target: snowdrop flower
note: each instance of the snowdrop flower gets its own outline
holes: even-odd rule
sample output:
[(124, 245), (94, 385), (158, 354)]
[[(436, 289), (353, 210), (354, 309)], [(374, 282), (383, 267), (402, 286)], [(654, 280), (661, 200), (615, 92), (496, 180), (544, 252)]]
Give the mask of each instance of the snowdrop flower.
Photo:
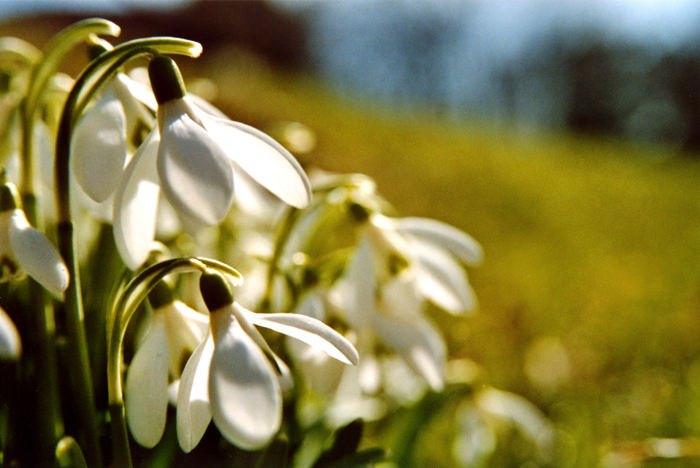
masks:
[(322, 322), (298, 314), (260, 314), (249, 311), (234, 301), (230, 290), (222, 277), (214, 273), (203, 273), (200, 282), (202, 295), (210, 312), (210, 332), (206, 339), (195, 351), (183, 370), (177, 402), (177, 429), (179, 445), (186, 452), (191, 451), (198, 443), (212, 418), (224, 438), (239, 447), (248, 450), (260, 449), (269, 443), (280, 428), (282, 415), (282, 391), (279, 378), (280, 360), (272, 352), (255, 327), (264, 327), (290, 336), (324, 351), (345, 364), (357, 364), (358, 353), (349, 342)]
[[(86, 111), (78, 122), (73, 132), (71, 146), (71, 164), (76, 180), (90, 198), (97, 202), (103, 202), (114, 192), (126, 163), (130, 146), (134, 147), (141, 143), (142, 133), (151, 129), (154, 124), (154, 115), (157, 104), (154, 96), (148, 86), (133, 79), (124, 73), (120, 72), (108, 81), (96, 102)], [(110, 49), (111, 45), (94, 37), (88, 49), (88, 54), (92, 60)]]
[(156, 104), (155, 99), (147, 87), (133, 80), (123, 73), (119, 73), (107, 83), (104, 91), (94, 105), (85, 112), (77, 124), (73, 133), (71, 147), (71, 164), (76, 180), (90, 198), (98, 202), (106, 200), (115, 190), (122, 174), (127, 158), (129, 142), (134, 140), (139, 141), (137, 132), (154, 120), (147, 109), (155, 110)]
[(4, 310), (0, 307), (0, 360), (14, 360), (18, 359), (21, 353), (21, 343), (19, 335), (13, 322)]
[(127, 370), (125, 385), (125, 407), (128, 426), (133, 437), (142, 446), (151, 448), (159, 442), (164, 432), (169, 395), (168, 388), (170, 383), (179, 379), (184, 364), (194, 350), (205, 338), (208, 325), (208, 318), (173, 297), (169, 287), (164, 282), (159, 282), (149, 295), (149, 300), (154, 311), (149, 327), (136, 352)]
[(12, 183), (6, 182), (0, 188), (0, 282), (19, 277), (25, 272), (45, 288), (56, 296), (60, 298), (68, 286), (69, 276), (67, 268), (55, 248), (43, 234), (29, 225), (25, 213), (19, 206), (19, 198), (16, 187)]
[(345, 272), (329, 293), (329, 301), (340, 311), (350, 327), (358, 336), (358, 346), (363, 356), (359, 377), (361, 385), (366, 392), (376, 391), (381, 383), (380, 364), (373, 358), (375, 345), (380, 343), (402, 357), (409, 367), (434, 390), (439, 392), (443, 387), (446, 351), (443, 339), (433, 325), (423, 316), (422, 309), (423, 301), (416, 291), (409, 271), (403, 272), (379, 286), (377, 282), (375, 268), (376, 256), (367, 238), (363, 237), (351, 258)]
[[(476, 297), (468, 281), (466, 274), (459, 261), (469, 265), (477, 265), (482, 261), (483, 253), (480, 245), (471, 237), (457, 228), (433, 219), (412, 217), (398, 218), (388, 217), (378, 212), (366, 213), (361, 205), (350, 205), (360, 218), (366, 218), (365, 231), (374, 251), (389, 270), (400, 270), (404, 261), (414, 276), (416, 287), (421, 296), (450, 313), (460, 314), (474, 310), (477, 304)], [(396, 272), (388, 271), (390, 275)]]
[(286, 203), (296, 207), (306, 206), (311, 198), (310, 184), (299, 164), (287, 150), (265, 134), (249, 126), (216, 116), (185, 94), (183, 82), (175, 63), (169, 58), (160, 56), (153, 59), (148, 67), (151, 81), (158, 104), (157, 116), (158, 126), (149, 135), (128, 164), (115, 192), (113, 215), (115, 240), (126, 264), (132, 268), (138, 267), (146, 259), (155, 231), (156, 211), (161, 190), (185, 224), (192, 228), (217, 224), (226, 216), (234, 199), (234, 181), (240, 172), (245, 172), (258, 184)]

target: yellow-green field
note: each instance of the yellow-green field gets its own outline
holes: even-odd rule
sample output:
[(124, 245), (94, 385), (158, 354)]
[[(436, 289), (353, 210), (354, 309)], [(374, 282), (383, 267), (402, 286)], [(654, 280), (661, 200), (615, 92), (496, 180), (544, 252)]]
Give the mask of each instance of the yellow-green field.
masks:
[[(209, 51), (195, 64), (187, 64), (185, 76), (210, 78), (218, 87), (217, 104), (233, 118), (264, 128), (278, 121), (299, 121), (313, 128), (319, 141), (316, 148), (304, 161), (328, 170), (365, 173), (376, 179), (379, 189), (401, 214), (434, 217), (453, 224), (472, 234), (485, 247), (484, 265), (469, 272), (481, 304), (477, 315), (456, 319), (437, 312), (431, 315), (445, 327), (453, 356), (474, 360), (483, 370), (481, 381), (523, 395), (539, 407), (558, 427), (557, 466), (595, 467), (609, 450), (630, 449), (630, 444), (654, 437), (679, 438), (678, 443), (692, 445), (700, 429), (700, 160), (675, 155), (667, 148), (599, 141), (566, 135), (519, 135), (507, 129), (488, 129), (474, 125), (448, 125), (416, 112), (391, 115), (334, 95), (309, 78), (276, 73), (244, 56)], [(440, 427), (418, 438), (417, 466), (440, 466), (449, 448), (435, 444)], [(662, 466), (690, 466), (691, 459), (664, 462)], [(450, 425), (446, 414), (439, 420)]]

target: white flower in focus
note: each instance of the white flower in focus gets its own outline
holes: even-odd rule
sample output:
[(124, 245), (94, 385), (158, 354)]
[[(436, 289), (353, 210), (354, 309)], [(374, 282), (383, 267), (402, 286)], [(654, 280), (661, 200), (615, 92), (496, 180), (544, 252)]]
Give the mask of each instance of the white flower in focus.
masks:
[(235, 175), (243, 171), (257, 183), (286, 203), (296, 207), (304, 207), (311, 198), (310, 185), (303, 170), (289, 152), (267, 135), (249, 126), (216, 116), (185, 94), (181, 78), (173, 61), (166, 57), (156, 57), (149, 66), (152, 84), (158, 103), (158, 128), (154, 129), (134, 155), (126, 168), (115, 193), (113, 216), (115, 240), (124, 261), (130, 268), (136, 268), (146, 259), (155, 233), (156, 210), (161, 189), (166, 198), (186, 225), (192, 228), (217, 224), (227, 215), (233, 201)]
[(123, 73), (117, 73), (113, 79), (108, 82), (103, 93), (94, 105), (85, 112), (77, 124), (73, 132), (71, 146), (71, 165), (78, 183), (90, 198), (98, 202), (103, 202), (114, 192), (123, 173), (131, 141), (136, 137), (135, 133), (145, 126), (152, 127), (153, 117), (149, 112), (155, 112), (156, 102), (148, 87), (133, 80)]
[(18, 196), (14, 184), (6, 183), (0, 186), (0, 282), (21, 276), (24, 271), (45, 288), (57, 297), (61, 297), (68, 286), (69, 278), (68, 270), (57, 251), (44, 234), (30, 226), (23, 210), (19, 208)]
[(14, 360), (18, 359), (21, 353), (21, 341), (15, 325), (5, 311), (0, 307), (0, 360)]
[(184, 364), (198, 345), (205, 339), (208, 326), (208, 317), (192, 309), (182, 302), (173, 298), (168, 287), (160, 281), (149, 296), (154, 312), (149, 327), (136, 352), (127, 370), (125, 385), (125, 407), (127, 422), (132, 436), (142, 446), (152, 448), (159, 442), (165, 429), (166, 415), (169, 398), (169, 385), (180, 377)]
[(183, 371), (177, 402), (177, 429), (179, 445), (186, 452), (190, 452), (199, 442), (212, 418), (224, 438), (246, 451), (260, 449), (269, 443), (280, 428), (282, 415), (282, 391), (280, 377), (284, 374), (283, 363), (276, 357), (255, 327), (263, 327), (285, 334), (322, 350), (336, 359), (347, 364), (356, 364), (358, 360), (357, 352), (351, 344), (336, 332), (321, 322), (305, 316), (294, 314), (258, 314), (244, 308), (235, 302), (223, 278), (217, 274), (204, 273), (200, 281), (202, 295), (210, 311), (210, 333), (195, 351)]

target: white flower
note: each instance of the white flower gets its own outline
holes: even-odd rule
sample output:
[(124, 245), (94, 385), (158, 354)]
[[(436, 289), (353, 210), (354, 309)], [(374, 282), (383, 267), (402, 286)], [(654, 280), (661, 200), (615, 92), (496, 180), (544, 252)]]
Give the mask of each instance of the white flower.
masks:
[(61, 297), (68, 285), (69, 279), (68, 270), (55, 248), (44, 234), (30, 226), (24, 212), (18, 206), (16, 190), (12, 184), (6, 183), (0, 187), (0, 281), (20, 276), (24, 271), (45, 288), (57, 297)]
[(223, 279), (215, 274), (203, 274), (201, 281), (202, 295), (210, 311), (210, 333), (206, 339), (195, 351), (183, 371), (177, 402), (177, 429), (179, 445), (186, 452), (191, 451), (198, 443), (212, 418), (224, 438), (239, 447), (248, 450), (260, 449), (270, 442), (279, 429), (282, 415), (282, 392), (278, 370), (283, 364), (273, 353), (255, 327), (264, 327), (290, 336), (324, 351), (331, 356), (347, 364), (356, 364), (358, 360), (357, 352), (349, 342), (322, 322), (298, 314), (260, 314), (249, 311), (235, 302)]
[(179, 379), (184, 364), (196, 347), (204, 340), (208, 326), (208, 317), (192, 309), (182, 302), (173, 298), (166, 286), (159, 282), (156, 288), (157, 293), (149, 296), (154, 312), (150, 325), (127, 370), (125, 386), (125, 407), (127, 420), (130, 431), (136, 441), (142, 446), (151, 448), (159, 442), (165, 429), (166, 415), (169, 398), (168, 388), (170, 383)]
[(5, 311), (0, 307), (0, 359), (5, 360), (14, 360), (18, 359), (21, 353), (21, 341), (15, 325)]
[(221, 221), (229, 211), (234, 197), (234, 180), (241, 171), (286, 203), (300, 208), (308, 204), (311, 196), (310, 185), (302, 169), (290, 153), (267, 135), (249, 126), (215, 116), (200, 106), (181, 89), (175, 89), (181, 80), (172, 61), (164, 56), (152, 60), (150, 68), (152, 84), (158, 100), (158, 128), (153, 130), (128, 164), (115, 193), (113, 216), (115, 241), (126, 264), (132, 268), (138, 267), (147, 257), (154, 236), (157, 205), (161, 189), (184, 223), (191, 227), (214, 225)]
[(432, 219), (411, 217), (401, 218), (391, 218), (376, 212), (369, 215), (366, 231), (375, 252), (385, 260), (397, 255), (408, 261), (408, 266), (415, 278), (415, 285), (420, 295), (452, 314), (459, 314), (474, 310), (477, 304), (476, 297), (468, 281), (465, 271), (458, 261), (471, 265), (477, 265), (482, 261), (483, 253), (479, 243), (462, 231), (452, 226)]
[(417, 294), (409, 271), (392, 278), (378, 287), (375, 269), (375, 254), (367, 238), (363, 237), (351, 258), (344, 274), (329, 293), (331, 302), (340, 311), (350, 327), (358, 336), (358, 346), (363, 354), (363, 360), (359, 374), (362, 387), (369, 392), (375, 391), (380, 384), (379, 364), (372, 358), (375, 342), (379, 342), (399, 355), (415, 373), (424, 379), (432, 389), (438, 391), (442, 389), (446, 352), (444, 341), (437, 330), (422, 314), (422, 300)]
[(84, 113), (73, 131), (71, 147), (71, 165), (77, 181), (89, 197), (98, 202), (103, 202), (114, 192), (123, 172), (127, 158), (129, 143), (137, 130), (154, 120), (146, 109), (156, 110), (155, 98), (147, 87), (133, 80), (123, 73), (119, 73), (105, 86), (105, 90), (95, 104)]

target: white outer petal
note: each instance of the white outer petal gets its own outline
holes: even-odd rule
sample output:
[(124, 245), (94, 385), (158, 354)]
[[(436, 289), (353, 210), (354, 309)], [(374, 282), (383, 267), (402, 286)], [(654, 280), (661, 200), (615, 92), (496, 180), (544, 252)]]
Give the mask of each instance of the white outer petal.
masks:
[(208, 387), (210, 367), (214, 349), (213, 337), (210, 335), (196, 348), (186, 365), (181, 377), (177, 400), (177, 413), (176, 420), (178, 441), (181, 448), (186, 454), (192, 451), (197, 445), (207, 429), (212, 417), (209, 401), (209, 394)]
[(329, 300), (344, 313), (352, 329), (361, 330), (366, 324), (368, 315), (373, 314), (375, 310), (376, 279), (374, 269), (373, 252), (366, 238), (363, 237), (351, 257), (344, 273), (340, 280), (335, 284), (329, 294)]
[(21, 341), (15, 325), (5, 311), (0, 307), (0, 359), (10, 360), (14, 360), (18, 359), (21, 353)]
[(92, 108), (85, 113), (78, 123), (73, 133), (71, 145), (71, 165), (78, 183), (93, 200), (101, 202), (108, 198), (115, 189), (118, 183), (124, 167), (127, 149), (126, 138), (126, 118), (123, 106), (115, 97), (113, 93), (109, 92), (103, 95)]
[(280, 428), (282, 413), (282, 398), (279, 380), (270, 363), (261, 350), (243, 330), (235, 319), (224, 309), (212, 313), (212, 320), (222, 320), (216, 327), (217, 335), (215, 349), (210, 369), (209, 384), (210, 404), (214, 421), (222, 435), (234, 445), (247, 450), (257, 450), (268, 444)]
[(433, 219), (414, 217), (407, 217), (394, 219), (395, 228), (399, 233), (422, 240), (443, 248), (447, 250), (465, 263), (472, 265), (477, 265), (481, 263), (483, 259), (483, 251), (479, 243), (466, 233), (448, 224)]
[(373, 327), (380, 340), (399, 354), (415, 372), (425, 379), (434, 391), (441, 391), (445, 383), (443, 378), (446, 355), (444, 343), (440, 335), (427, 321), (418, 319), (406, 320), (390, 318), (377, 313), (373, 318)]
[(159, 109), (159, 126), (161, 137), (158, 153), (157, 164), (161, 185), (169, 202), (179, 212), (203, 225), (214, 225), (221, 221), (227, 214), (232, 204), (234, 196), (233, 166), (222, 145), (229, 144), (214, 138), (187, 113), (181, 102), (176, 100), (161, 105)]
[(287, 313), (256, 314), (241, 307), (247, 315), (249, 320), (256, 325), (270, 329), (287, 335), (319, 349), (336, 359), (347, 364), (358, 364), (359, 356), (353, 345), (337, 332), (322, 322), (311, 317), (299, 314)]
[(247, 173), (258, 183), (286, 203), (299, 208), (305, 207), (311, 200), (311, 190), (310, 183), (304, 171), (294, 157), (280, 144), (264, 133), (254, 128), (235, 121), (220, 119), (204, 114), (200, 116), (204, 125), (211, 135), (225, 150), (238, 167)]
[(127, 266), (132, 269), (138, 268), (148, 257), (155, 234), (155, 224), (160, 190), (158, 184), (155, 163), (156, 154), (159, 141), (158, 134), (154, 129), (134, 155), (125, 170), (121, 181), (115, 193), (113, 211), (113, 227), (115, 242), (122, 258)]
[(124, 73), (117, 73), (114, 77), (113, 85), (115, 94), (120, 100), (124, 106), (127, 113), (127, 117), (136, 117), (142, 112), (141, 105), (153, 111), (157, 111), (157, 103), (150, 86), (144, 84), (137, 81)]
[(477, 306), (476, 297), (469, 283), (465, 272), (461, 265), (450, 255), (443, 250), (426, 243), (412, 241), (411, 245), (415, 263), (417, 287), (425, 297), (440, 307), (453, 314), (461, 314), (475, 310)]
[(136, 352), (127, 370), (125, 386), (125, 406), (127, 422), (131, 433), (136, 441), (141, 445), (148, 448), (154, 447), (161, 439), (165, 428), (168, 399), (168, 375), (169, 353), (165, 321), (162, 313), (158, 313), (154, 316), (148, 331)]
[(16, 209), (12, 212), (8, 234), (11, 249), (20, 266), (33, 278), (45, 288), (58, 297), (62, 296), (68, 285), (69, 281), (68, 271), (58, 252), (48, 239), (40, 232), (29, 225), (23, 210)]

